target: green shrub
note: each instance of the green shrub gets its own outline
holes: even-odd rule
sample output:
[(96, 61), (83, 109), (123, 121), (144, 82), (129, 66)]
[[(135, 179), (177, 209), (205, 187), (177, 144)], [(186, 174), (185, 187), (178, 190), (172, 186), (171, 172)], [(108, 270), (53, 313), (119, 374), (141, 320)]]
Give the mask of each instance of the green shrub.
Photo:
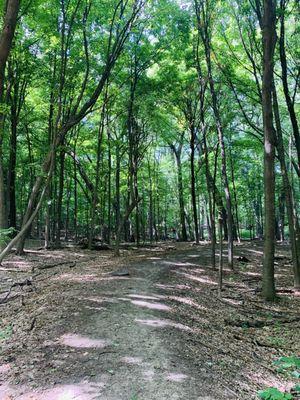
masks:
[(279, 371), (290, 370), (296, 368), (296, 369), (300, 369), (300, 357), (297, 357), (294, 356), (290, 357), (281, 357), (273, 363), (279, 367)]
[(259, 398), (263, 400), (292, 400), (293, 398), (294, 397), (290, 394), (285, 392), (282, 392), (276, 388), (272, 387), (271, 387), (264, 390), (258, 392)]

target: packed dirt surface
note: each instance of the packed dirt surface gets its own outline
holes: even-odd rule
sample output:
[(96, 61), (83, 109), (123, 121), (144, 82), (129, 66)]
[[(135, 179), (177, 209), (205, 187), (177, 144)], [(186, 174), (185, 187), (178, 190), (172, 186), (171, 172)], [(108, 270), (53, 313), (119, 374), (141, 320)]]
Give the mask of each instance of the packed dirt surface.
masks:
[(225, 269), (224, 289), (222, 299), (218, 299), (217, 291), (218, 273), (210, 268), (210, 249), (208, 244), (199, 245), (166, 243), (140, 248), (130, 247), (122, 252), (122, 258), (114, 258), (111, 251), (96, 252), (71, 248), (53, 251), (32, 250), (23, 257), (12, 255), (3, 264), (0, 271), (1, 280), (0, 309), (1, 316), (0, 335), (1, 354), (0, 359), (0, 399), (39, 400), (188, 400), (257, 399), (257, 390), (271, 385), (288, 392), (294, 383), (289, 376), (278, 373), (273, 361), (284, 355), (297, 355), (300, 351), (300, 337), (299, 320), (300, 296), (292, 290), (291, 260), (288, 249), (282, 245), (277, 248), (277, 282), (279, 301), (272, 305), (263, 302), (260, 297), (260, 277), (262, 250), (260, 243), (246, 243), (236, 246), (235, 274)]

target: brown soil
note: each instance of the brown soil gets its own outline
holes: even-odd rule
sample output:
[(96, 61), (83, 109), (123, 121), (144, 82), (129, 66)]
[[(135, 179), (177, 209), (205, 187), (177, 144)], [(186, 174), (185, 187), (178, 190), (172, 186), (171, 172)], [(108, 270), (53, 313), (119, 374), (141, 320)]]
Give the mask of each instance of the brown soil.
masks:
[(1, 281), (0, 296), (3, 300), (14, 282), (24, 282), (23, 286), (13, 286), (5, 303), (0, 305), (1, 320), (0, 331), (1, 354), (0, 359), (0, 399), (39, 400), (90, 400), (94, 399), (117, 400), (138, 400), (255, 399), (257, 390), (267, 386), (273, 386), (289, 391), (294, 382), (286, 375), (278, 373), (273, 361), (284, 355), (297, 355), (300, 351), (300, 335), (299, 322), (289, 322), (299, 317), (300, 297), (297, 293), (280, 289), (292, 289), (291, 259), (287, 247), (280, 245), (277, 250), (277, 286), (279, 290), (279, 301), (274, 304), (265, 304), (259, 296), (262, 248), (260, 243), (246, 243), (236, 246), (236, 256), (245, 256), (250, 262), (236, 262), (236, 273), (225, 270), (224, 288), (221, 301), (217, 295), (217, 272), (210, 269), (210, 250), (208, 245), (177, 244), (173, 249), (169, 243), (146, 248), (123, 250), (122, 258), (114, 258), (110, 251), (94, 252), (72, 248), (54, 251), (32, 250), (23, 257), (12, 256), (3, 263), (0, 272)]

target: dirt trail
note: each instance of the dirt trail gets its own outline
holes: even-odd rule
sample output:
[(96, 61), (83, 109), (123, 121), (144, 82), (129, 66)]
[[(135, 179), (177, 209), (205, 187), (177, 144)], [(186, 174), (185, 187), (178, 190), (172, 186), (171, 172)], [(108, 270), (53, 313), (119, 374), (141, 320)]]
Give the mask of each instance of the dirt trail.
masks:
[[(22, 353), (17, 353), (9, 364), (20, 363), (23, 355), (32, 356), (27, 371), (19, 372), (19, 380), (14, 379), (14, 385), (3, 383), (0, 389), (0, 399), (29, 400), (186, 400), (198, 400), (246, 399), (232, 386), (233, 378), (225, 378), (214, 369), (215, 361), (212, 352), (216, 352), (226, 367), (227, 355), (215, 340), (221, 336), (218, 325), (214, 326), (214, 313), (208, 307), (215, 308), (216, 304), (212, 299), (215, 282), (208, 276), (199, 275), (199, 267), (194, 262), (195, 250), (182, 253), (149, 255), (118, 269), (112, 273), (79, 272), (75, 269), (48, 280), (53, 282), (68, 281), (67, 286), (57, 288), (56, 297), (61, 297), (57, 306), (63, 310), (63, 317), (54, 321), (44, 340), (40, 341), (35, 349), (29, 342)], [(197, 319), (183, 318), (177, 304), (196, 308)], [(201, 293), (203, 302), (195, 302), (189, 297), (193, 288), (186, 275), (190, 275), (195, 282), (197, 291)], [(203, 327), (209, 346), (194, 339)], [(237, 376), (239, 367), (230, 359), (232, 373), (235, 379), (243, 379)], [(1, 366), (4, 376), (6, 363)], [(45, 330), (46, 326), (39, 327), (35, 330)], [(247, 394), (247, 399), (255, 398)], [(197, 353), (194, 352), (196, 340)]]
[[(102, 389), (96, 398), (111, 400), (122, 399), (179, 399), (230, 398), (222, 396), (217, 389), (212, 397), (212, 389), (206, 379), (199, 377), (193, 369), (185, 362), (180, 353), (183, 339), (181, 332), (191, 329), (172, 320), (172, 306), (167, 304), (162, 298), (166, 294), (155, 286), (164, 283), (164, 279), (170, 268), (162, 263), (142, 262), (129, 268), (130, 278), (114, 279), (103, 284), (86, 301), (86, 306), (94, 308), (95, 312), (84, 319), (84, 323), (79, 330), (80, 334), (75, 340), (80, 345), (81, 336), (90, 340), (90, 338), (103, 341), (94, 352), (95, 357), (100, 353), (98, 360), (105, 371), (98, 376), (98, 382), (103, 385)], [(101, 354), (106, 348), (107, 354)], [(82, 314), (78, 319), (82, 322)]]

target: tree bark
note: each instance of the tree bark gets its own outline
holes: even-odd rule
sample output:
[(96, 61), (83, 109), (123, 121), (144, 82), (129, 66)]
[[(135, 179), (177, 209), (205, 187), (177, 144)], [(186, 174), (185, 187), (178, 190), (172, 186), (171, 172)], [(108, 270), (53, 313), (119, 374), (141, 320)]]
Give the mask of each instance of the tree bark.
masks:
[(7, 214), (6, 205), (5, 186), (4, 177), (3, 154), (3, 145), (4, 125), (6, 102), (4, 97), (5, 83), (5, 73), (7, 61), (11, 50), (15, 31), (20, 4), (18, 0), (7, 0), (6, 3), (4, 18), (2, 29), (0, 36), (0, 109), (0, 179), (0, 229), (3, 229), (7, 227)]
[(204, 154), (205, 160), (205, 170), (206, 182), (208, 194), (208, 201), (210, 221), (210, 232), (211, 250), (211, 254), (212, 268), (215, 269), (216, 267), (216, 233), (215, 212), (215, 205), (214, 207), (216, 197), (215, 194), (216, 194), (215, 187), (215, 183), (212, 177), (209, 169), (209, 165), (208, 152), (206, 138), (206, 132), (204, 132), (203, 135)]
[[(295, 210), (293, 194), (289, 179), (285, 158), (285, 152), (280, 117), (275, 84), (273, 84), (273, 104), (276, 127), (276, 142), (277, 152), (280, 163), (281, 171), (283, 182), (283, 191), (282, 191), (286, 205), (289, 228), (289, 233), (292, 252), (292, 259), (294, 274), (294, 284), (295, 288), (300, 288), (300, 233), (299, 222)], [(282, 230), (284, 233), (284, 217), (281, 217), (282, 223), (283, 225)], [(284, 204), (283, 206), (283, 215), (284, 213)]]
[(272, 99), (273, 70), (274, 66), (274, 53), (276, 41), (276, 1), (272, 0), (264, 0), (263, 5), (263, 27), (262, 31), (263, 51), (263, 72), (262, 95), (263, 120), (264, 130), (264, 183), (265, 205), (264, 243), (264, 250), (262, 292), (265, 300), (272, 301), (275, 299), (274, 258), (275, 246), (275, 172), (274, 168), (275, 160), (275, 132), (273, 124)]
[(112, 166), (111, 145), (111, 139), (109, 125), (109, 120), (107, 115), (107, 128), (108, 148), (108, 200), (108, 224), (107, 241), (109, 245), (111, 241), (111, 240), (112, 212), (111, 213), (112, 205), (112, 195), (111, 184)]
[(193, 216), (194, 222), (195, 240), (198, 245), (199, 241), (199, 235), (198, 218), (197, 209), (196, 188), (196, 184), (195, 163), (195, 141), (196, 137), (195, 128), (192, 124), (190, 130), (190, 136), (191, 134), (190, 140), (191, 156), (190, 160), (191, 178), (191, 196), (192, 202)]
[(300, 139), (299, 128), (296, 114), (294, 106), (292, 99), (290, 95), (288, 83), (288, 73), (287, 60), (285, 48), (285, 8), (286, 0), (280, 0), (280, 32), (279, 41), (280, 59), (282, 75), (281, 74), (282, 79), (283, 89), (290, 118), (292, 126), (293, 132), (296, 148), (298, 160), (298, 168), (296, 168), (296, 171), (300, 177)]
[(117, 142), (116, 149), (116, 158), (115, 179), (115, 233), (116, 237), (119, 230), (120, 224), (120, 218), (121, 220), (120, 213), (120, 173), (121, 167), (120, 162), (121, 164), (120, 152), (119, 145)]
[(106, 91), (101, 113), (100, 118), (97, 139), (97, 144), (96, 165), (96, 169), (95, 171), (96, 175), (95, 179), (95, 183), (92, 194), (91, 214), (89, 232), (88, 239), (89, 237), (88, 244), (89, 249), (92, 249), (92, 242), (93, 242), (96, 220), (97, 213), (98, 203), (99, 198), (98, 193), (100, 182), (100, 166), (102, 155), (102, 145), (104, 129), (105, 119), (105, 111), (106, 107), (107, 91)]
[(11, 127), (10, 150), (9, 163), (8, 174), (8, 178), (7, 183), (9, 194), (9, 200), (8, 205), (9, 203), (8, 222), (9, 226), (16, 229), (16, 173), (17, 139), (17, 113), (13, 104), (11, 110)]
[(62, 213), (64, 185), (65, 167), (65, 151), (63, 143), (59, 153), (59, 177), (58, 194), (56, 212), (56, 225), (57, 223), (56, 230), (56, 238), (55, 243), (56, 247), (60, 247), (61, 245), (61, 232), (63, 224), (62, 217)]
[[(221, 122), (221, 120), (217, 103), (217, 99), (213, 79), (210, 72), (210, 88), (212, 97), (213, 107), (218, 135), (220, 146), (221, 152), (222, 168), (221, 170), (222, 174), (222, 178), (224, 186), (226, 205), (227, 216), (228, 238), (228, 265), (230, 269), (233, 269), (233, 221), (232, 212), (231, 197), (227, 173), (227, 166), (225, 145), (224, 138), (223, 128)], [(210, 57), (208, 57), (208, 67), (210, 64)], [(211, 67), (208, 68), (211, 70)]]
[(183, 184), (182, 173), (181, 154), (181, 150), (180, 153), (178, 152), (175, 153), (175, 157), (177, 166), (178, 182), (178, 186), (179, 206), (180, 215), (181, 233), (181, 240), (183, 241), (187, 241), (186, 219), (185, 212), (184, 199)]
[[(136, 202), (132, 202), (128, 207), (125, 214), (120, 222), (116, 235), (116, 239), (115, 246), (114, 254), (115, 256), (119, 256), (120, 254), (120, 245), (122, 229), (124, 225), (125, 221), (127, 221), (130, 215), (133, 211), (135, 208), (137, 204)], [(140, 198), (136, 201), (139, 203), (142, 199), (143, 198)]]

